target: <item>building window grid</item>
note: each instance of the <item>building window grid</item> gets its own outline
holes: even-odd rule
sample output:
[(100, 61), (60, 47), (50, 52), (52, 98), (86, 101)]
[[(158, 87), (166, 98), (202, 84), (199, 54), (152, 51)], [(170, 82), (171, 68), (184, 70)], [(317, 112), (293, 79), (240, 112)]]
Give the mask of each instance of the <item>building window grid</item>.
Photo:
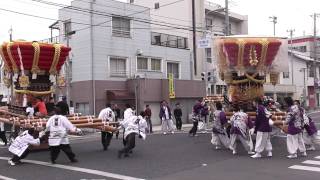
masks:
[(207, 62), (212, 63), (212, 53), (211, 48), (205, 48), (206, 60)]
[(179, 63), (169, 62), (167, 62), (167, 78), (169, 78), (169, 73), (172, 73), (174, 78), (177, 79), (179, 79)]
[(149, 57), (137, 57), (137, 71), (146, 71), (161, 72), (161, 61), (163, 61), (159, 58)]
[(110, 57), (110, 76), (115, 77), (125, 77), (127, 76), (126, 65), (126, 58), (120, 57)]
[(112, 35), (116, 37), (120, 37), (129, 38), (131, 37), (131, 23), (129, 18), (125, 17), (112, 17)]
[(67, 20), (69, 21), (66, 21), (63, 23), (64, 35), (65, 38), (69, 36), (67, 35), (72, 31), (71, 20)]
[(186, 49), (188, 48), (188, 39), (184, 37), (177, 36), (160, 33), (152, 32), (151, 35), (151, 44), (154, 45), (169, 47), (173, 48)]

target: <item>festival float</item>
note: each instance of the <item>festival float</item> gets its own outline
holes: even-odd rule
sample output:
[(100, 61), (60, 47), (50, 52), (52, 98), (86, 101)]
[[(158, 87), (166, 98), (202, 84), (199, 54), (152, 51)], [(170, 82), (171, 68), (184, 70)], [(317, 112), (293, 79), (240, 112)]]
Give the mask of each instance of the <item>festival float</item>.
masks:
[[(7, 107), (0, 107), (0, 121), (10, 124), (14, 127), (30, 128), (31, 127), (40, 128), (44, 127), (48, 117), (35, 117), (29, 120), (25, 115), (25, 109), (28, 102), (33, 102), (36, 97), (41, 97), (44, 101), (53, 96), (56, 87), (61, 87), (65, 82), (64, 77), (60, 74), (61, 69), (67, 58), (71, 48), (60, 44), (51, 44), (38, 42), (17, 41), (5, 42), (0, 46), (0, 54), (4, 65), (2, 70), (3, 72), (3, 81), (6, 87), (10, 89), (10, 99)], [(113, 127), (92, 116), (83, 116), (76, 114), (67, 118), (77, 127), (86, 127), (114, 131)]]
[[(216, 38), (213, 46), (216, 51), (217, 61), (218, 59), (219, 74), (220, 78), (228, 85), (228, 100), (231, 104), (239, 104), (247, 108), (245, 111), (253, 111), (252, 102), (258, 97), (262, 98), (264, 95), (263, 85), (266, 83), (266, 79), (269, 78), (271, 83), (275, 86), (278, 82), (280, 72), (282, 72), (288, 69), (287, 50), (287, 43), (285, 39), (273, 37), (257, 37), (235, 36)], [(273, 120), (284, 120), (286, 114), (282, 112), (277, 113), (273, 112)], [(250, 112), (248, 113), (254, 120), (255, 116), (255, 112)], [(233, 112), (227, 112), (227, 116), (231, 116)]]

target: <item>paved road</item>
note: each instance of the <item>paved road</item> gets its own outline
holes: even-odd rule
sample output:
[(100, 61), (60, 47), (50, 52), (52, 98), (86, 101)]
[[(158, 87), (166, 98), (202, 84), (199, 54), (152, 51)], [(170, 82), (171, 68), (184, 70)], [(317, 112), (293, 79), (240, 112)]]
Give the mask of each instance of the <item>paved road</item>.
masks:
[[(307, 158), (300, 158), (293, 160), (285, 159), (286, 153), (285, 139), (277, 137), (272, 139), (274, 147), (274, 158), (264, 158), (257, 160), (249, 158), (240, 145), (239, 147), (239, 155), (233, 156), (230, 151), (224, 150), (214, 150), (213, 146), (209, 144), (210, 138), (210, 134), (201, 134), (197, 137), (189, 137), (185, 134), (164, 135), (156, 134), (148, 137), (146, 141), (137, 140), (137, 146), (132, 156), (128, 158), (117, 159), (117, 152), (122, 146), (120, 139), (113, 139), (112, 143), (108, 151), (102, 151), (98, 136), (94, 135), (77, 139), (72, 142), (72, 146), (80, 161), (75, 164), (69, 163), (64, 154), (60, 154), (58, 161), (58, 165), (51, 165), (45, 162), (49, 161), (49, 151), (37, 152), (30, 154), (28, 158), (29, 162), (26, 162), (22, 165), (12, 167), (7, 164), (5, 157), (11, 156), (6, 149), (0, 147), (0, 179), (19, 179), (23, 180), (52, 179), (60, 180), (99, 179), (135, 179), (178, 180), (211, 179), (228, 180), (232, 179), (243, 180), (253, 179), (266, 180), (276, 179), (305, 180), (318, 180), (320, 176), (320, 165), (313, 165), (320, 162), (316, 157), (320, 156), (320, 151), (310, 152)], [(309, 166), (314, 171), (297, 169), (308, 169)]]

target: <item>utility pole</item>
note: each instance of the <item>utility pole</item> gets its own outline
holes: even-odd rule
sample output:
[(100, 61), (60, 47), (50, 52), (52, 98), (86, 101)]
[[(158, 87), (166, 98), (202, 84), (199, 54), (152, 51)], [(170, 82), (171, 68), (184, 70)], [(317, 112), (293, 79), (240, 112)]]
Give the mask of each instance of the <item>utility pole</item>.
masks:
[(268, 18), (272, 20), (270, 21), (273, 22), (273, 34), (275, 37), (276, 31), (275, 26), (277, 22), (277, 17), (275, 16), (271, 16)]
[(10, 43), (13, 39), (12, 38), (12, 34), (13, 32), (12, 25), (9, 30), (9, 37)]
[(194, 62), (193, 60), (194, 66), (194, 73), (196, 77), (197, 74), (197, 52), (196, 37), (196, 19), (195, 4), (195, 0), (192, 0), (192, 23), (193, 39), (193, 56)]
[(230, 29), (229, 24), (230, 24), (229, 20), (229, 16), (228, 1), (230, 0), (225, 0), (225, 35), (228, 36), (230, 35)]
[(293, 68), (293, 46), (292, 41), (293, 43), (292, 38), (293, 40), (293, 34), (295, 31), (295, 29), (290, 29), (286, 31), (290, 33), (290, 43), (291, 57), (290, 55), (291, 59), (290, 57), (291, 63), (291, 73), (292, 85), (294, 85), (294, 80), (293, 73), (294, 75)]
[(313, 49), (314, 53), (313, 51), (314, 56), (313, 67), (314, 81), (314, 90), (315, 94), (314, 92), (315, 102), (315, 106), (317, 106), (318, 99), (317, 98), (317, 92), (315, 88), (316, 88), (316, 83), (318, 83), (318, 80), (316, 70), (317, 54), (317, 33), (316, 24), (317, 16), (319, 16), (320, 14), (315, 13), (313, 14), (314, 28), (314, 36), (313, 34), (314, 42), (314, 47)]

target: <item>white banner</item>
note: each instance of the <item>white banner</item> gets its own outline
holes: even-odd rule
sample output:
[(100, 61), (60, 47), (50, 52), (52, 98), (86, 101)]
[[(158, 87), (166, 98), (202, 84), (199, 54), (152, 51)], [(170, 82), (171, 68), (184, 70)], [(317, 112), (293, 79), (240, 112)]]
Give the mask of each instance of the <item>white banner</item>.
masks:
[(198, 48), (211, 48), (211, 39), (209, 38), (206, 38), (198, 40), (198, 46), (197, 44)]

